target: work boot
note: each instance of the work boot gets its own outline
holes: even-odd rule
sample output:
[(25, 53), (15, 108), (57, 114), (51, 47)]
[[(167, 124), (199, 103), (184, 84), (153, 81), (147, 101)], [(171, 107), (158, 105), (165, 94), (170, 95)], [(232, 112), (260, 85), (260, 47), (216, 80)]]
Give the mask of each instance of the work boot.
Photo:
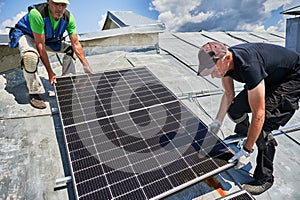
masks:
[(41, 109), (45, 109), (46, 108), (46, 104), (45, 103), (40, 97), (38, 94), (29, 94), (30, 102), (31, 105), (35, 108)]
[(258, 180), (253, 180), (255, 181), (252, 181), (248, 183), (243, 185), (243, 188), (249, 192), (250, 194), (254, 195), (258, 195), (264, 192), (270, 188), (273, 184), (273, 182), (262, 182)]

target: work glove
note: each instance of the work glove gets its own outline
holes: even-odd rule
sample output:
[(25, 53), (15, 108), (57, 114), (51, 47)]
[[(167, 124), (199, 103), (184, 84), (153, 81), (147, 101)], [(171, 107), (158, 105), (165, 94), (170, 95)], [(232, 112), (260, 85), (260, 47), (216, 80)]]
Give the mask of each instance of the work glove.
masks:
[(245, 150), (244, 149), (243, 147), (242, 149), (235, 154), (230, 160), (228, 160), (229, 163), (233, 163), (233, 162), (237, 161), (237, 164), (235, 166), (236, 169), (239, 169), (245, 166), (250, 160), (250, 153)]
[(220, 129), (220, 128), (222, 124), (222, 122), (217, 119), (214, 119), (212, 123), (208, 125), (208, 132), (213, 132), (211, 133), (217, 134)]

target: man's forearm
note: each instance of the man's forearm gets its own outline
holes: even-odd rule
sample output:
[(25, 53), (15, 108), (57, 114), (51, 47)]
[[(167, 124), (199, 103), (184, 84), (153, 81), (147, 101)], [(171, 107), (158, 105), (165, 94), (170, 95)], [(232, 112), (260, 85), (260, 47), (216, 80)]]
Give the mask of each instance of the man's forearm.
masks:
[(233, 98), (232, 99), (228, 97), (224, 94), (223, 94), (220, 105), (219, 110), (217, 114), (216, 119), (217, 119), (222, 122), (224, 119), (227, 113), (229, 107)]
[(84, 51), (78, 39), (77, 33), (73, 35), (68, 36), (70, 37), (71, 43), (73, 50), (74, 51), (76, 55), (79, 59), (83, 66), (83, 68), (85, 73), (93, 73), (93, 71), (88, 62), (85, 56)]
[(246, 149), (251, 150), (253, 149), (254, 145), (256, 142), (262, 130), (263, 125), (264, 121), (264, 114), (257, 115), (256, 117), (255, 113), (252, 117), (250, 125), (248, 130), (247, 139), (244, 145)]
[(46, 69), (48, 73), (49, 75), (49, 73), (53, 73), (49, 60), (45, 47), (44, 47), (41, 45), (37, 45), (37, 50), (40, 56), (40, 58)]
[(248, 98), (249, 104), (251, 108), (252, 116), (251, 122), (248, 130), (247, 139), (245, 145), (246, 149), (250, 150), (252, 149), (260, 134), (261, 133), (265, 118), (265, 84), (263, 79), (256, 87), (251, 90), (248, 91)]
[(83, 65), (87, 65), (88, 63), (84, 53), (84, 51), (81, 45), (77, 40), (73, 45), (72, 47), (74, 51), (74, 52), (80, 61)]
[(71, 44), (73, 45), (72, 48), (73, 48), (75, 53), (81, 62), (83, 66), (84, 72), (87, 73), (93, 73), (93, 71), (88, 62), (85, 56), (84, 51), (81, 45), (78, 41), (76, 42), (75, 40), (75, 42)]
[(45, 47), (44, 48), (42, 44), (40, 47), (37, 46), (38, 51), (40, 55), (40, 57), (47, 71), (50, 84), (56, 83), (56, 75), (53, 71), (51, 67), (47, 53)]

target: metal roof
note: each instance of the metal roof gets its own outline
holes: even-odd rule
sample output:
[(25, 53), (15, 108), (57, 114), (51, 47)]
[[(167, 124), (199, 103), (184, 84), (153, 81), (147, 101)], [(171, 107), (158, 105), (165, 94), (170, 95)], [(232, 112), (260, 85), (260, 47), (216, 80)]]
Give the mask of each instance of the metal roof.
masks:
[(145, 25), (149, 27), (149, 25), (157, 25), (161, 27), (164, 27), (164, 24), (159, 22), (137, 14), (132, 12), (133, 11), (108, 11), (107, 14), (107, 16), (104, 24), (102, 30), (105, 30), (113, 28), (118, 28), (132, 26), (132, 27), (137, 26), (141, 26)]
[(299, 9), (300, 5), (293, 7), (289, 9), (283, 11), (279, 14), (294, 15), (297, 16), (295, 15), (300, 15), (300, 7)]
[[(56, 185), (57, 178), (69, 177), (70, 173), (62, 135), (62, 131), (52, 86), (48, 82), (48, 76), (43, 66), (39, 66), (39, 72), (47, 92), (42, 96), (49, 106), (44, 110), (33, 109), (28, 102), (28, 92), (20, 68), (0, 73), (0, 197), (6, 199), (73, 199), (72, 183)], [(209, 77), (197, 77), (196, 72), (198, 64), (197, 56), (198, 48), (208, 41), (214, 40), (225, 43), (229, 46), (246, 42), (265, 42), (278, 44), (284, 46), (285, 41), (284, 34), (280, 33), (260, 32), (215, 32), (201, 31), (203, 32), (175, 33), (164, 32), (159, 34), (159, 54), (156, 50), (137, 46), (135, 50), (125, 47), (119, 48), (112, 46), (103, 51), (100, 46), (85, 46), (88, 60), (95, 71), (100, 71), (145, 66), (149, 69), (204, 122), (208, 124), (215, 117), (223, 90), (220, 80)], [(275, 182), (272, 188), (266, 192), (254, 198), (264, 200), (270, 199), (275, 200), (284, 199), (291, 200), (300, 198), (299, 171), (300, 114), (298, 110), (288, 124), (279, 131), (275, 132), (275, 137), (279, 145), (275, 156), (274, 169)], [(255, 166), (255, 155), (251, 156), (251, 162), (242, 170), (231, 169), (179, 192), (167, 198), (168, 200), (175, 199), (216, 199), (239, 190), (240, 185), (250, 180)], [(226, 117), (218, 137), (222, 139), (232, 133), (234, 125), (232, 121)], [(97, 38), (107, 38), (107, 35), (103, 36), (90, 33), (81, 36), (87, 44)], [(58, 76), (61, 72), (61, 68), (55, 57), (52, 61), (52, 67)], [(80, 62), (76, 62), (76, 68), (79, 74), (83, 72)], [(235, 88), (238, 92), (244, 85), (236, 84)], [(69, 179), (59, 179), (62, 183)], [(121, 38), (125, 36), (118, 33)], [(127, 35), (128, 39), (133, 36)], [(230, 145), (233, 149), (237, 147)]]
[(0, 34), (0, 45), (7, 45), (8, 41), (9, 43), (9, 38), (7, 34)]

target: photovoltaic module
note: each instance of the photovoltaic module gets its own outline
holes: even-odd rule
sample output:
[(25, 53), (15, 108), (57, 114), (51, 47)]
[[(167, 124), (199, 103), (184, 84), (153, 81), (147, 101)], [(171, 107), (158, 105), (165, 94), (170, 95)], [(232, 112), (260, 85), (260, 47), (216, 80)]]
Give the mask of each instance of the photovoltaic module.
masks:
[(226, 162), (232, 155), (230, 150), (215, 134), (207, 132), (207, 126), (188, 109), (181, 101), (158, 80), (151, 71), (145, 68), (135, 68), (66, 77), (58, 77), (55, 86), (56, 95), (69, 158), (71, 166), (72, 175), (76, 198), (81, 200), (100, 199), (114, 199), (119, 200), (124, 199), (160, 199), (188, 186), (227, 169), (233, 165)]

